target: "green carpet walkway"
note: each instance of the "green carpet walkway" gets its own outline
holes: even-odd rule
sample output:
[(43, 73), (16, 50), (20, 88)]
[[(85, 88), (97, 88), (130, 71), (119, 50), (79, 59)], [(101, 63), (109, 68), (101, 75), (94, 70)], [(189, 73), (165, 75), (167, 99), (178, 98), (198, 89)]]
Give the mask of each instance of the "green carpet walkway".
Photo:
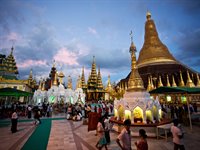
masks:
[(66, 118), (50, 118), (48, 119), (41, 119), (42, 123), (38, 125), (34, 132), (32, 134), (22, 148), (22, 150), (46, 150), (48, 142), (51, 129), (51, 121), (54, 120), (62, 120)]

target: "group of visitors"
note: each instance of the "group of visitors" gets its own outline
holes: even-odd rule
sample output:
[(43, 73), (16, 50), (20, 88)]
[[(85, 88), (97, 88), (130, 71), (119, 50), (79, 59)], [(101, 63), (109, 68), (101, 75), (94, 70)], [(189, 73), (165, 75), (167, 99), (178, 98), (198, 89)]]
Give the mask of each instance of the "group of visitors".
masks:
[[(101, 150), (104, 146), (106, 150), (108, 149), (106, 145), (110, 143), (110, 134), (109, 132), (111, 128), (107, 127), (108, 125), (109, 127), (109, 121), (107, 118), (101, 117), (97, 125), (97, 131), (99, 138), (95, 146), (100, 150)], [(124, 121), (124, 127), (120, 133), (117, 137), (116, 142), (122, 150), (131, 150), (131, 130), (130, 132), (131, 121), (132, 120), (128, 119)], [(147, 137), (146, 132), (144, 129), (140, 129), (139, 132), (140, 139), (134, 143), (137, 148), (137, 150), (148, 150), (148, 144), (146, 139)]]
[(68, 120), (72, 120), (77, 121), (82, 120), (83, 116), (85, 118), (88, 118), (90, 112), (95, 112), (99, 114), (99, 116), (102, 116), (106, 114), (107, 113), (109, 115), (113, 114), (113, 104), (111, 103), (105, 103), (101, 101), (96, 102), (98, 103), (94, 103), (94, 102), (82, 104), (78, 103), (73, 104), (69, 103), (66, 104), (66, 108), (67, 118)]

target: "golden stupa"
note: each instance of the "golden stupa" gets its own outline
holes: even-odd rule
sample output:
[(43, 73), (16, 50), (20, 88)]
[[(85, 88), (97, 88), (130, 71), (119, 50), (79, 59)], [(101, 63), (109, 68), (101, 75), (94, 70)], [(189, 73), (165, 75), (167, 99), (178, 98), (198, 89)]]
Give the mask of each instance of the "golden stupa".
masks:
[[(169, 86), (171, 83), (171, 86), (176, 86), (178, 85), (182, 87), (185, 86), (189, 86), (190, 88), (193, 83), (196, 87), (198, 84), (198, 76), (193, 76), (190, 81), (189, 76), (192, 76), (192, 74), (198, 74), (199, 76), (199, 73), (193, 70), (179, 61), (174, 58), (167, 47), (167, 46), (162, 43), (157, 32), (156, 26), (152, 18), (151, 17), (151, 13), (147, 11), (145, 27), (144, 43), (140, 51), (138, 59), (136, 65), (138, 71), (143, 82), (144, 88), (148, 90), (148, 91), (161, 86)], [(131, 88), (129, 83), (132, 75), (131, 71), (126, 78), (121, 80), (118, 84), (121, 88), (125, 90), (124, 85), (128, 85), (129, 86), (125, 88)], [(188, 81), (192, 83), (189, 84), (183, 84), (189, 82)]]

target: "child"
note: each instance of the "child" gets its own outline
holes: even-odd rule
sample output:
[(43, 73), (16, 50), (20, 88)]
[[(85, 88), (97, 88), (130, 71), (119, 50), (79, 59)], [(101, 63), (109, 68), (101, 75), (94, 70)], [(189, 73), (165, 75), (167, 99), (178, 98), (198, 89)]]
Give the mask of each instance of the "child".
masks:
[(98, 141), (96, 145), (96, 147), (100, 150), (105, 146), (105, 149), (107, 150), (107, 142), (105, 137), (103, 125), (102, 126), (103, 118), (101, 117), (100, 116), (99, 121), (97, 125), (97, 132), (100, 139)]
[(139, 136), (141, 137), (139, 141), (137, 142), (135, 142), (135, 144), (137, 148), (137, 150), (148, 150), (148, 146), (146, 138), (147, 138), (146, 131), (144, 129), (140, 129), (139, 132)]

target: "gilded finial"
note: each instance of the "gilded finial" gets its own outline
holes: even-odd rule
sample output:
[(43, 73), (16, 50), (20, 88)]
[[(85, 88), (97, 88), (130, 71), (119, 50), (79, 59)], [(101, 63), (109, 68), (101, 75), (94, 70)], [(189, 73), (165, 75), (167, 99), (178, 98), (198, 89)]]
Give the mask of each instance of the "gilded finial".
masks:
[(151, 18), (151, 14), (148, 10), (146, 16), (147, 20), (150, 20)]
[(174, 77), (174, 75), (172, 75), (172, 87), (177, 87)]
[(190, 77), (190, 75), (187, 69), (187, 81), (186, 86), (189, 87), (195, 87), (194, 83), (193, 82)]
[(169, 87), (171, 86), (169, 80), (168, 73), (167, 76), (167, 82), (166, 86)]
[(13, 53), (14, 47), (12, 45), (11, 50), (11, 56)]
[(57, 76), (58, 76), (56, 71), (55, 73), (53, 83), (53, 85), (57, 86)]
[(151, 89), (155, 89), (156, 85), (155, 84), (155, 88), (153, 83), (152, 74), (150, 77), (151, 87), (152, 85)]
[(147, 91), (151, 91), (153, 89), (152, 86), (153, 88), (150, 77), (148, 75), (148, 82)]
[(163, 85), (162, 80), (160, 75), (159, 78), (158, 87), (162, 87)]
[(43, 79), (42, 84), (42, 91), (45, 91), (45, 79)]
[(131, 39), (131, 44), (133, 42), (133, 38), (132, 31), (131, 29), (130, 35)]
[(184, 87), (185, 85), (185, 83), (184, 83), (181, 70), (180, 71), (180, 81), (179, 85), (180, 87)]

